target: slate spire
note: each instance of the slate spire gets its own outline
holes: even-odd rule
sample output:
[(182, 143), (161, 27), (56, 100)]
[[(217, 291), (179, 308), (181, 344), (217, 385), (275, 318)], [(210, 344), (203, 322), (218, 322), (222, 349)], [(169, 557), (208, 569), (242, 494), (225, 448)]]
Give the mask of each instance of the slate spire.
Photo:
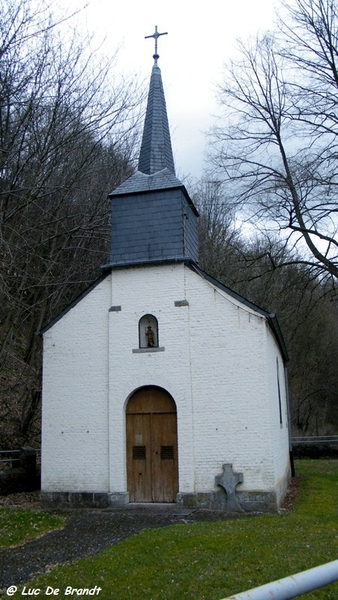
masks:
[(198, 213), (183, 183), (176, 177), (161, 73), (157, 63), (159, 56), (157, 52), (157, 39), (165, 33), (158, 33), (156, 26), (153, 36), (147, 36), (155, 39), (154, 63), (151, 76), (147, 107), (138, 170), (108, 195), (112, 201), (111, 232), (111, 246), (110, 263), (104, 267), (116, 268), (181, 262), (198, 263)]
[(155, 37), (155, 53), (153, 56), (155, 62), (152, 69), (143, 134), (138, 166), (138, 170), (146, 174), (153, 174), (167, 167), (171, 173), (175, 174), (175, 170), (171, 142), (164, 92), (162, 81), (161, 71), (157, 63), (159, 56), (157, 53), (157, 39), (160, 35), (155, 27), (155, 34), (146, 37)]

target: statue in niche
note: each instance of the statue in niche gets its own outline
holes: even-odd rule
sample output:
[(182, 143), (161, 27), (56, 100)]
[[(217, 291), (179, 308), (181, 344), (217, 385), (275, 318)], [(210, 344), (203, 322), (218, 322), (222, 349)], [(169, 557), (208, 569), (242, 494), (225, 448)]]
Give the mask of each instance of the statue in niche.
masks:
[(149, 325), (146, 330), (145, 335), (147, 339), (147, 346), (150, 347), (154, 347), (155, 345), (154, 337), (154, 333), (151, 326)]

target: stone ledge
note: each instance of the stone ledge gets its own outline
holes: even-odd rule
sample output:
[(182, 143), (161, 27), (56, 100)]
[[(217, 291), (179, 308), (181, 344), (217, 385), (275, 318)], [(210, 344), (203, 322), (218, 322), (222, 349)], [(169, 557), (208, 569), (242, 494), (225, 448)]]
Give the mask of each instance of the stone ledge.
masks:
[(152, 347), (148, 348), (149, 347), (145, 348), (132, 349), (132, 353), (142, 353), (140, 354), (147, 353), (161, 352), (165, 351), (165, 347)]

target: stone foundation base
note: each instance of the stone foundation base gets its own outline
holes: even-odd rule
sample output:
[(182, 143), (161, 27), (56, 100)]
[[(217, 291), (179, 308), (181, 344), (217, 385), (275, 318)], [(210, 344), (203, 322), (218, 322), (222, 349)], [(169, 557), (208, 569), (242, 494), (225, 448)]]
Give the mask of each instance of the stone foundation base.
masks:
[[(179, 493), (177, 496), (177, 504), (183, 508), (205, 509), (221, 511), (228, 511), (226, 492), (219, 491), (209, 493), (189, 493), (185, 494)], [(240, 509), (244, 512), (276, 512), (278, 509), (276, 496), (275, 492), (252, 491), (248, 492), (243, 491), (236, 493), (236, 498)]]
[(109, 499), (109, 505), (112, 506), (124, 506), (129, 504), (129, 493), (127, 492), (117, 492), (113, 493), (108, 493)]
[(110, 493), (104, 492), (100, 493), (94, 492), (41, 492), (40, 497), (42, 504), (46, 506), (53, 507), (80, 508), (106, 508), (112, 506), (126, 506), (129, 502), (129, 494), (124, 492), (120, 493)]
[(106, 508), (114, 506), (122, 507), (123, 506), (127, 506), (129, 502), (129, 493), (121, 492), (122, 493), (92, 492), (41, 492), (40, 497), (42, 504), (48, 507), (73, 508)]
[(104, 492), (102, 493), (92, 492), (41, 492), (40, 497), (42, 504), (49, 507), (74, 508), (107, 508), (109, 505), (109, 494)]
[[(100, 493), (80, 492), (41, 492), (41, 500), (44, 505), (50, 507), (79, 508), (94, 508), (123, 507), (128, 508), (129, 502), (129, 494), (124, 492), (118, 493), (112, 493), (104, 492)], [(220, 490), (208, 493), (178, 493), (176, 499), (176, 504), (179, 508), (190, 509), (203, 509), (219, 511), (228, 511), (226, 493)], [(249, 492), (242, 491), (235, 494), (239, 505), (243, 512), (275, 512), (278, 510), (276, 497), (276, 493), (272, 492), (253, 491)]]

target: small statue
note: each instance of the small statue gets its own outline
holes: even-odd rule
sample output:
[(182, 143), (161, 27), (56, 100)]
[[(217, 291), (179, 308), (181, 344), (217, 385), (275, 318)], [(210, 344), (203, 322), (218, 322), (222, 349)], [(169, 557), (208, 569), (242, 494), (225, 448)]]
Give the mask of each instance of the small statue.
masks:
[(145, 334), (147, 338), (147, 346), (150, 347), (154, 347), (155, 343), (154, 342), (154, 333), (150, 325), (149, 325)]

